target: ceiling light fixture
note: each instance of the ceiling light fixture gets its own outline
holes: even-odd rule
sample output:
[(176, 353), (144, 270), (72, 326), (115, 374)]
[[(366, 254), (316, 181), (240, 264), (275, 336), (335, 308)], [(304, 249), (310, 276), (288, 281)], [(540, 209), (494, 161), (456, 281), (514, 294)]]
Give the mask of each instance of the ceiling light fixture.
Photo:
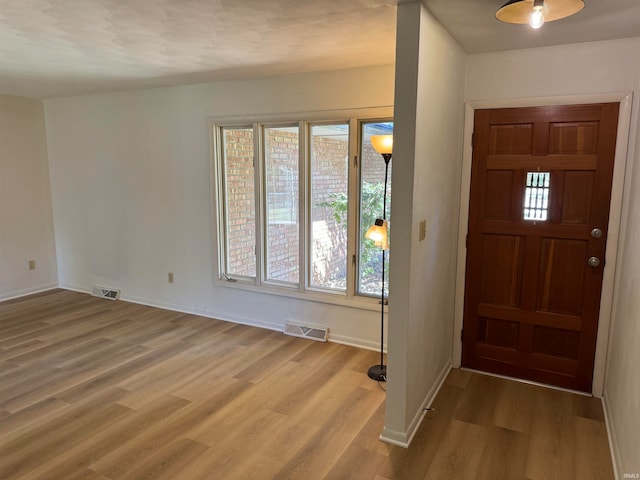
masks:
[(534, 3), (533, 12), (530, 17), (529, 23), (532, 28), (537, 29), (541, 27), (544, 23), (544, 13), (543, 15), (544, 1), (542, 0), (535, 0)]
[(529, 24), (536, 29), (541, 27), (543, 23), (560, 19), (576, 14), (584, 8), (585, 4), (583, 0), (510, 0), (496, 11), (495, 17), (499, 20), (506, 23), (521, 24)]

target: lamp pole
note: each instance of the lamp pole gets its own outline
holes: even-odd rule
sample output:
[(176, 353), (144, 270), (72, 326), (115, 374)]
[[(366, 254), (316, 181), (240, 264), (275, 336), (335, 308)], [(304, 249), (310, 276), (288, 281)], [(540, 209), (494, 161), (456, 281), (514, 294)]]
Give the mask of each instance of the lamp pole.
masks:
[[(387, 378), (386, 367), (384, 364), (384, 317), (385, 295), (385, 271), (386, 249), (384, 245), (382, 248), (382, 266), (381, 299), (381, 312), (380, 355), (380, 364), (370, 367), (368, 371), (368, 377), (374, 380), (386, 382)], [(392, 155), (391, 153), (381, 153), (382, 156), (385, 162), (385, 173), (383, 199), (383, 216), (382, 214), (383, 225), (385, 224), (386, 216), (386, 200), (388, 177), (388, 170)]]

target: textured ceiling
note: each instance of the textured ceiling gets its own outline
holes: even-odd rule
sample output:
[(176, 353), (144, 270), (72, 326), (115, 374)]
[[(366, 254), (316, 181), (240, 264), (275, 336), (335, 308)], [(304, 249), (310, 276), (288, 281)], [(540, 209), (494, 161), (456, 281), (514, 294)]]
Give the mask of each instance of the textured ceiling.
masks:
[[(395, 63), (396, 4), (411, 0), (0, 0), (0, 94), (47, 98), (106, 91), (359, 67)], [(483, 52), (640, 36), (640, 0), (585, 0), (587, 6), (574, 17), (548, 23), (536, 32), (527, 26), (502, 24), (494, 18), (495, 11), (505, 0), (421, 0), (467, 52)]]
[(279, 74), (328, 70), (394, 63), (396, 0), (56, 0), (0, 0), (0, 93), (45, 98), (83, 93)]

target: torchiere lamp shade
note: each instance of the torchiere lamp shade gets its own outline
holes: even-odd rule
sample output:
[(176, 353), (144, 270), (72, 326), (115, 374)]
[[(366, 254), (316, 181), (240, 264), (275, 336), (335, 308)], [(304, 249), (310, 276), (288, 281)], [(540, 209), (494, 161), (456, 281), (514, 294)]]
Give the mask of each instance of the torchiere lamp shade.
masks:
[(372, 135), (370, 138), (372, 145), (377, 152), (381, 154), (392, 154), (393, 144), (393, 135)]
[(381, 219), (376, 219), (375, 223), (370, 227), (365, 234), (365, 238), (367, 238), (374, 241), (375, 245), (383, 249), (384, 250), (388, 250), (389, 246), (388, 241), (388, 221)]

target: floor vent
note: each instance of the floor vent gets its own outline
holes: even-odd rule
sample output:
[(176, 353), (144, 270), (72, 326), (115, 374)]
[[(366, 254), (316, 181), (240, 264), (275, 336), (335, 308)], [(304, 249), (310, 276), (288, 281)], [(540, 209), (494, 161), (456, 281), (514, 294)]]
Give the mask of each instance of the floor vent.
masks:
[(285, 334), (309, 339), (323, 342), (327, 341), (329, 330), (325, 327), (319, 327), (289, 322), (285, 324), (284, 331)]
[(98, 297), (113, 300), (117, 300), (120, 295), (120, 291), (106, 288), (102, 287), (94, 286), (92, 291), (92, 295)]

